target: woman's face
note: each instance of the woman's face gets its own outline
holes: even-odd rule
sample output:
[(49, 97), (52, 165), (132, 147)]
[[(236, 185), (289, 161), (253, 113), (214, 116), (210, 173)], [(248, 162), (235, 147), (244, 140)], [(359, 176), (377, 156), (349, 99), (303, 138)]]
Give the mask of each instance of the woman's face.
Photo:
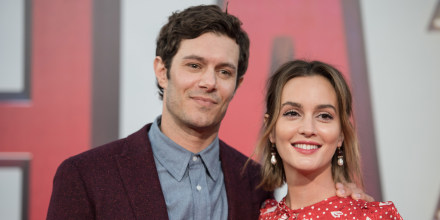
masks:
[(313, 76), (297, 77), (288, 81), (283, 89), (281, 99), (281, 110), (274, 129), (270, 136), (271, 142), (276, 144), (277, 150), (282, 159), (286, 173), (293, 169), (299, 172), (304, 172), (308, 173), (323, 170), (331, 170), (331, 160), (337, 148), (341, 146), (343, 141), (343, 137), (339, 115), (339, 108), (335, 91), (333, 87), (327, 79), (318, 75)]

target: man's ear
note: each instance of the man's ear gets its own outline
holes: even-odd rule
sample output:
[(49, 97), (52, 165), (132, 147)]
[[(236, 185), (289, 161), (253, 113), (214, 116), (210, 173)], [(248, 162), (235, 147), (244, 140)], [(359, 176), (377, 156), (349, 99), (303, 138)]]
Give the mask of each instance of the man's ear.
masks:
[(239, 87), (242, 83), (244, 79), (243, 75), (238, 81), (237, 84), (236, 88), (238, 89)]
[(156, 56), (154, 60), (154, 69), (156, 78), (158, 83), (162, 88), (166, 89), (167, 87), (168, 79), (167, 74), (167, 70), (163, 61), (161, 57), (160, 56)]

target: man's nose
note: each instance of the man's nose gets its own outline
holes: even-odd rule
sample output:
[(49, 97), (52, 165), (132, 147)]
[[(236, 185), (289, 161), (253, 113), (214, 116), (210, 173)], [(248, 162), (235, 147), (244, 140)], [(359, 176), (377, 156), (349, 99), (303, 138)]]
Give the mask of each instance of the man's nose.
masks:
[(200, 87), (210, 91), (211, 90), (215, 89), (216, 85), (216, 74), (215, 70), (211, 69), (207, 69), (206, 71), (202, 73), (199, 83), (199, 85)]

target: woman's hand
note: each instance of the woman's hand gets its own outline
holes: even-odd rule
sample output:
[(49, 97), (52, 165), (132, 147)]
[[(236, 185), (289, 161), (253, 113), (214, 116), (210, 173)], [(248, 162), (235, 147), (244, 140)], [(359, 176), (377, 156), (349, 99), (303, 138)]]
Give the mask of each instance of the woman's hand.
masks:
[(369, 202), (375, 201), (374, 198), (369, 195), (366, 194), (363, 190), (359, 188), (353, 183), (346, 183), (344, 184), (340, 183), (336, 183), (336, 195), (339, 197), (345, 197), (350, 196), (354, 199), (356, 200), (361, 199), (366, 201)]

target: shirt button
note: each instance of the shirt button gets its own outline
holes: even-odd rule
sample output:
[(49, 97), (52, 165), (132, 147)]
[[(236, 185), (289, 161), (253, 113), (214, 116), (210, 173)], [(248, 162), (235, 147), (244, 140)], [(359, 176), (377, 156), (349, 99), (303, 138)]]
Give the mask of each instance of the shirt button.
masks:
[(197, 185), (196, 188), (199, 192), (202, 188), (200, 185)]
[(193, 156), (192, 160), (195, 161), (197, 161), (198, 157), (197, 156)]

